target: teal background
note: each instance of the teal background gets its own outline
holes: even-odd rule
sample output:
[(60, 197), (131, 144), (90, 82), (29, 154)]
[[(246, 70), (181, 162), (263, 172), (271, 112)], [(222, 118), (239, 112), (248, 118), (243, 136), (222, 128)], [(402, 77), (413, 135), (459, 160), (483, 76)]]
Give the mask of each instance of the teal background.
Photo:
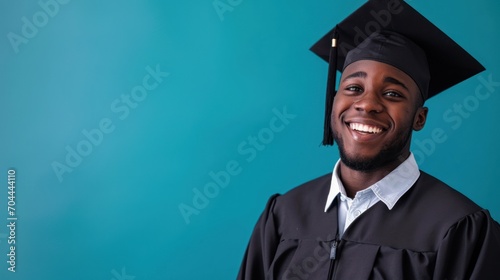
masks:
[[(0, 180), (0, 253), (0, 279), (145, 279), (234, 279), (254, 224), (270, 195), (287, 190), (331, 170), (338, 157), (337, 147), (321, 147), (324, 93), (327, 65), (308, 50), (311, 45), (364, 1), (305, 1), (221, 0), (229, 9), (219, 16), (212, 1), (72, 1), (59, 5), (59, 11), (24, 44), (19, 44), (17, 54), (8, 39), (9, 31), (21, 35), (24, 17), (30, 20), (42, 9), (37, 1), (4, 1), (0, 3)], [(500, 220), (498, 177), (500, 167), (497, 147), (500, 94), (500, 86), (494, 86), (488, 99), (479, 101), (466, 117), (453, 113), (455, 120), (460, 116), (460, 126), (443, 118), (443, 114), (457, 104), (469, 101), (480, 81), (475, 77), (428, 101), (430, 115), (425, 129), (413, 135), (416, 140), (431, 139), (433, 130), (440, 129), (447, 135), (446, 141), (426, 150), (414, 145), (413, 150), (421, 152), (420, 167), (459, 190), (490, 211), (495, 219)], [(462, 1), (451, 0), (431, 1), (411, 0), (411, 4), (481, 61), (488, 70), (479, 75), (500, 82), (500, 35), (500, 2), (492, 0)], [(86, 139), (82, 131), (96, 129), (103, 118), (109, 118), (113, 127), (81, 162), (59, 180), (52, 166), (55, 161), (64, 164), (68, 146), (74, 149)], [(123, 115), (112, 111), (111, 105), (143, 82), (147, 66), (157, 67), (170, 74), (122, 119)], [(200, 190), (214, 179), (208, 174), (223, 171), (229, 162), (238, 163), (238, 174), (230, 176), (227, 186), (205, 201), (205, 207), (185, 220), (178, 209), (181, 204), (193, 206), (194, 189)], [(10, 167), (16, 169), (17, 259), (15, 274), (7, 271), (7, 171)], [(276, 114), (284, 109), (295, 117), (280, 131), (273, 133), (252, 157), (237, 147), (249, 149), (249, 136), (264, 135)]]

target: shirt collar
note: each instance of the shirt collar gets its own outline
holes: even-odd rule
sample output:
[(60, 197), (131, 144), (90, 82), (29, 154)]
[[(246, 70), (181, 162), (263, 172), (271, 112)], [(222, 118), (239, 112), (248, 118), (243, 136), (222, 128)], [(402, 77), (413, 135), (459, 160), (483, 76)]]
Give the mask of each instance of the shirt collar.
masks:
[[(411, 187), (416, 181), (420, 175), (419, 169), (412, 152), (410, 156), (394, 170), (386, 176), (366, 189), (371, 189), (378, 198), (391, 210), (397, 202)], [(336, 196), (340, 193), (346, 195), (345, 189), (338, 175), (338, 171), (340, 160), (338, 160), (333, 170), (330, 189), (327, 199), (324, 212), (326, 212), (333, 202)]]

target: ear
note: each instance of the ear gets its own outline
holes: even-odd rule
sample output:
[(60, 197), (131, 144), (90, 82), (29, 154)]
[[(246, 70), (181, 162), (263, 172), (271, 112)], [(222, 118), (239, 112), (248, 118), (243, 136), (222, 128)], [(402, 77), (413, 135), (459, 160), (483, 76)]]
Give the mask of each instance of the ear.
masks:
[(414, 118), (413, 127), (414, 130), (417, 131), (421, 130), (424, 126), (426, 121), (428, 110), (428, 108), (426, 107), (419, 107), (417, 110), (417, 111)]

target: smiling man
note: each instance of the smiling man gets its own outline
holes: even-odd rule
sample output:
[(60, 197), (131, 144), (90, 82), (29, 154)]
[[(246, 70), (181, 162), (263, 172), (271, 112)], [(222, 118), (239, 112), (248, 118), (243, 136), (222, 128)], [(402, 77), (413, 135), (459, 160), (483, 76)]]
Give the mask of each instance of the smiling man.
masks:
[[(500, 279), (500, 225), (492, 219), (488, 212), (449, 186), (419, 169), (410, 148), (412, 133), (424, 128), (428, 110), (424, 105), (427, 99), (484, 70), (479, 62), (407, 4), (396, 0), (371, 0), (341, 22), (311, 49), (329, 63), (324, 136), (323, 144), (331, 145), (336, 141), (341, 156), (331, 173), (304, 184), (284, 194), (271, 197), (254, 230), (237, 279)], [(343, 73), (336, 91), (336, 71)]]
[[(346, 67), (334, 102), (331, 117), (331, 125), (335, 141), (338, 144), (341, 158), (341, 170), (345, 170), (345, 181), (361, 176), (358, 180), (364, 185), (374, 183), (386, 175), (408, 157), (412, 130), (421, 130), (426, 122), (427, 108), (421, 106), (423, 102), (419, 89), (411, 77), (391, 65), (371, 60), (359, 60)], [(347, 182), (343, 182), (349, 190), (355, 192), (365, 188), (352, 185)]]

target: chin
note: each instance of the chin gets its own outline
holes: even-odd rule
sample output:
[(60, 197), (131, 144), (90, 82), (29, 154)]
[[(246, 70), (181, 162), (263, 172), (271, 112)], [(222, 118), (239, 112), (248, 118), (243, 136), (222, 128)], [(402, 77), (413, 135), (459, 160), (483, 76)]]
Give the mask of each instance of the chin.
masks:
[(377, 170), (385, 168), (391, 168), (391, 166), (397, 165), (406, 159), (406, 157), (403, 158), (403, 154), (399, 152), (388, 150), (383, 150), (375, 154), (365, 155), (359, 153), (353, 154), (347, 153), (339, 147), (339, 150), (342, 163), (351, 169), (358, 171), (364, 172), (368, 172)]
[(344, 155), (341, 152), (341, 162), (349, 168), (358, 171), (367, 172), (375, 170), (382, 167), (381, 163), (376, 160), (376, 158), (370, 157), (371, 158), (365, 157), (352, 157)]

